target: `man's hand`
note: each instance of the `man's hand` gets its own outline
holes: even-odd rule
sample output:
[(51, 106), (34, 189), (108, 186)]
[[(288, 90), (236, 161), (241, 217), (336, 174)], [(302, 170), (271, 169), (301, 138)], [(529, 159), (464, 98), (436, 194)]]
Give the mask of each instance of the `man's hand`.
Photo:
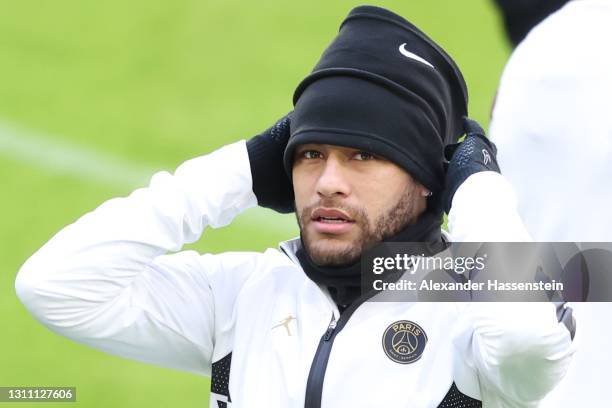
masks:
[(450, 211), (453, 197), (460, 185), (471, 175), (479, 172), (488, 171), (501, 172), (496, 158), (497, 150), (495, 145), (485, 136), (485, 132), (477, 122), (466, 117), (464, 120), (464, 127), (466, 136), (463, 142), (446, 146), (445, 151), (445, 157), (449, 162), (447, 167), (444, 200), (445, 209), (447, 213)]
[(247, 148), (250, 162), (254, 193), (257, 198), (259, 206), (266, 207), (281, 213), (290, 213), (294, 211), (294, 197), (292, 184), (283, 167), (283, 156), (290, 134), (290, 123), (292, 111), (278, 121), (269, 129), (247, 141)]

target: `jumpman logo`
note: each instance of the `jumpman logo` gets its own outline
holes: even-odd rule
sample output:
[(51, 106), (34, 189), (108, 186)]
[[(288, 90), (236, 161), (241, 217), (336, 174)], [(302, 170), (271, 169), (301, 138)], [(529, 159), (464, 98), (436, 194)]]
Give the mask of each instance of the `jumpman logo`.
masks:
[(291, 331), (290, 333), (289, 325), (292, 320), (296, 320), (296, 318), (290, 315), (288, 317), (283, 320), (278, 324), (272, 327), (272, 329), (282, 326), (283, 326), (286, 328), (288, 336), (291, 336)]

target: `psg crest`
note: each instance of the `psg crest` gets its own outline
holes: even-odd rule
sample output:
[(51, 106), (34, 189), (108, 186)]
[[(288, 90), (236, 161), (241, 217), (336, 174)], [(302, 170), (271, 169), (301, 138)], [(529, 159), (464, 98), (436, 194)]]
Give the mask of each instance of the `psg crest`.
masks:
[(424, 330), (417, 324), (413, 322), (405, 320), (401, 320), (393, 323), (386, 329), (383, 335), (382, 342), (383, 349), (386, 355), (393, 361), (402, 364), (409, 364), (415, 362), (422, 356), (427, 342), (427, 337)]

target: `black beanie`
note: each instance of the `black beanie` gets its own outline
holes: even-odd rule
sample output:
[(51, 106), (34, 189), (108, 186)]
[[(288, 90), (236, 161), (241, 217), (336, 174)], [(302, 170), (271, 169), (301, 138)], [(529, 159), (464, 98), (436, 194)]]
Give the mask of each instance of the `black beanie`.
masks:
[(440, 192), (444, 184), (444, 146), (455, 142), (463, 133), (462, 117), (467, 115), (467, 88), (458, 67), (442, 49), (412, 24), (389, 10), (373, 6), (361, 6), (352, 10), (341, 25), (338, 35), (326, 50), (310, 75), (299, 84), (293, 98), (295, 108), (291, 124), (291, 134), (284, 156), (285, 169), (291, 178), (294, 150), (298, 144), (319, 143), (353, 147), (383, 156), (399, 165), (434, 193)]

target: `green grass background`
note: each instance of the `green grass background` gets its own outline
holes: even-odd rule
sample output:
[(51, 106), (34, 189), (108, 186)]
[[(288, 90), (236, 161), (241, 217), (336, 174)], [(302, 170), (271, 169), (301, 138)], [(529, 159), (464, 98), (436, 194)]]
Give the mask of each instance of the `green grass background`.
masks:
[[(123, 0), (90, 1), (78, 0), (0, 0), (0, 123), (11, 123), (46, 135), (50, 139), (91, 149), (148, 167), (171, 170), (185, 160), (260, 131), (291, 109), (291, 95), (298, 82), (309, 72), (349, 11), (358, 1), (287, 1)], [(28, 314), (14, 295), (14, 277), (21, 264), (59, 229), (111, 197), (128, 194), (130, 189), (118, 179), (116, 185), (85, 181), (72, 175), (56, 173), (35, 163), (26, 163), (0, 150), (0, 386), (77, 386), (78, 402), (53, 406), (112, 407), (208, 407), (209, 379), (117, 358), (85, 347), (51, 333)], [(509, 53), (498, 15), (489, 0), (402, 0), (371, 3), (392, 9), (411, 20), (434, 38), (455, 58), (469, 83), (471, 115), (486, 125), (499, 76)], [(201, 251), (261, 250), (293, 235), (296, 230), (286, 218), (276, 222), (270, 213), (258, 225), (246, 222), (208, 233), (194, 247)], [(23, 403), (14, 406), (41, 406)]]

